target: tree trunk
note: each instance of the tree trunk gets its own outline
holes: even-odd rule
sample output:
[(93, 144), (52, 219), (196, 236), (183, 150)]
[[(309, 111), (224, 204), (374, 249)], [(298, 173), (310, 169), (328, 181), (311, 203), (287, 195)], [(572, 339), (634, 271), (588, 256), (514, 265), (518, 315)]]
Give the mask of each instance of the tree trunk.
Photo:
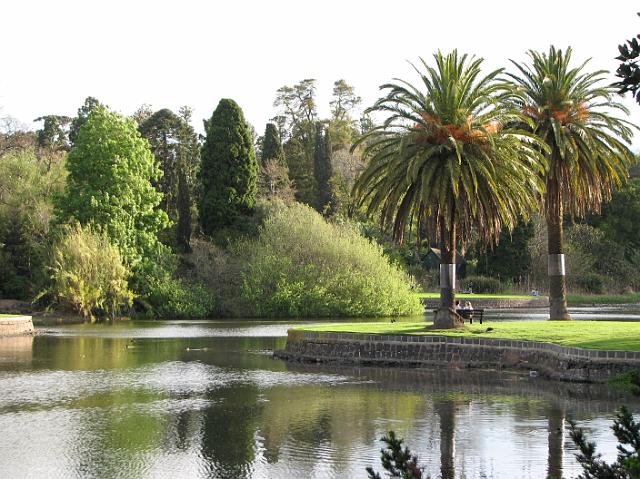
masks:
[(548, 264), (549, 286), (550, 316), (550, 320), (570, 320), (571, 318), (567, 309), (566, 294), (566, 280), (564, 264), (563, 243), (563, 207), (562, 200), (557, 183), (550, 180), (547, 184), (547, 199), (546, 218), (548, 233)]
[(453, 219), (448, 229), (443, 217), (441, 220), (441, 229), (440, 248), (441, 252), (440, 265), (440, 302), (439, 309), (436, 311), (434, 321), (434, 328), (439, 329), (450, 329), (464, 326), (464, 320), (457, 314), (455, 306), (456, 246), (456, 226)]

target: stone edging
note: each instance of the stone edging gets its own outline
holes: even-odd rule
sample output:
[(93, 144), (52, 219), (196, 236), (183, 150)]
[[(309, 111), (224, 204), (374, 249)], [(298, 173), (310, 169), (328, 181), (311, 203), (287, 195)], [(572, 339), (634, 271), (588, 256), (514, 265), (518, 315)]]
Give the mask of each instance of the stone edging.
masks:
[(288, 331), (286, 350), (276, 352), (276, 356), (290, 360), (321, 362), (344, 362), (370, 364), (394, 364), (404, 366), (444, 365), (456, 367), (505, 368), (535, 370), (546, 376), (562, 380), (594, 382), (606, 380), (631, 368), (640, 368), (640, 352), (584, 349), (540, 342), (484, 338), (417, 335), (387, 335), (304, 331), (292, 329)]
[(0, 317), (0, 337), (7, 336), (25, 335), (32, 334), (35, 332), (31, 316), (13, 316), (9, 317)]
[[(460, 300), (463, 302), (468, 300), (472, 302), (473, 307), (477, 309), (491, 309), (514, 308), (544, 308), (549, 307), (549, 301), (547, 297), (535, 297), (516, 298), (465, 298)], [(422, 298), (421, 300), (427, 310), (435, 309), (439, 307), (439, 298)]]

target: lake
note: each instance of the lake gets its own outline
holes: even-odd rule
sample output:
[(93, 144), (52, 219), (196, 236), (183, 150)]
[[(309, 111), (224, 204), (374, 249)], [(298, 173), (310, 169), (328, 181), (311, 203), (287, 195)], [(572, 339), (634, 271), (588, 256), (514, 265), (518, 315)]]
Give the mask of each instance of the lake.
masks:
[[(625, 403), (635, 413), (640, 412), (639, 400), (601, 385), (570, 384), (533, 379), (521, 374), (490, 371), (423, 370), (290, 364), (271, 358), (272, 349), (283, 348), (288, 327), (306, 322), (218, 321), (128, 321), (104, 325), (68, 325), (39, 327), (44, 332), (36, 337), (0, 338), (0, 477), (129, 478), (364, 478), (369, 464), (379, 471), (380, 436), (394, 429), (418, 456), (433, 478), (514, 478), (575, 477), (579, 472), (573, 457), (575, 450), (567, 432), (566, 420), (573, 419), (586, 429), (609, 461), (615, 457), (615, 439), (609, 427), (616, 408)], [(608, 319), (633, 319), (639, 311), (610, 307), (598, 310)], [(519, 319), (536, 311), (489, 312), (491, 319)], [(587, 317), (594, 312), (586, 308), (573, 312)]]

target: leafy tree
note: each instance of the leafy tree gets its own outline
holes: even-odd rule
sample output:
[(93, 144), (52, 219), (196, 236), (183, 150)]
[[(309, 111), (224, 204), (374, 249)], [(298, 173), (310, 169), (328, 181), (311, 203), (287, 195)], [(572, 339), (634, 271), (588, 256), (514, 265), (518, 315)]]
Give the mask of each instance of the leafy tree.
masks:
[[(394, 431), (391, 431), (380, 440), (386, 444), (386, 448), (381, 450), (381, 462), (384, 470), (387, 471), (387, 477), (391, 478), (410, 479), (423, 479), (424, 468), (419, 465), (418, 461), (418, 457), (411, 452), (408, 447), (403, 447), (404, 440), (397, 438)], [(383, 479), (380, 474), (374, 471), (372, 467), (367, 467), (366, 469), (369, 479)]]
[(0, 157), (0, 296), (19, 299), (31, 299), (34, 295), (48, 280), (45, 270), (46, 258), (50, 250), (51, 242), (50, 222), (53, 212), (53, 198), (63, 191), (66, 173), (63, 162), (48, 162), (36, 157), (33, 149), (15, 150)]
[(614, 116), (616, 111), (628, 113), (623, 106), (614, 100), (615, 88), (603, 83), (605, 71), (588, 72), (584, 70), (586, 62), (577, 67), (570, 66), (572, 51), (570, 47), (565, 52), (552, 46), (548, 53), (528, 52), (533, 65), (526, 65), (512, 61), (519, 73), (509, 75), (515, 83), (518, 95), (515, 104), (529, 119), (528, 130), (538, 136), (547, 146), (545, 153), (548, 166), (541, 174), (541, 179), (547, 184), (542, 200), (548, 232), (550, 319), (555, 320), (571, 319), (567, 309), (564, 265), (563, 222), (565, 211), (579, 217), (590, 211), (599, 211), (601, 203), (609, 199), (613, 190), (621, 185), (633, 160), (633, 156), (627, 145), (632, 137), (632, 126), (628, 121)]
[(621, 62), (615, 74), (621, 80), (613, 85), (618, 88), (618, 93), (623, 94), (631, 92), (637, 103), (640, 103), (640, 68), (636, 59), (640, 56), (640, 44), (638, 41), (640, 34), (629, 40), (624, 44), (618, 46), (620, 55), (615, 58)]
[(576, 455), (576, 459), (583, 469), (583, 474), (579, 475), (577, 479), (635, 479), (640, 477), (640, 424), (636, 422), (628, 409), (623, 406), (616, 414), (612, 428), (613, 432), (619, 443), (617, 447), (618, 453), (615, 463), (607, 464), (602, 458), (601, 454), (596, 453), (596, 444), (588, 440), (583, 430), (577, 427), (574, 422), (570, 422), (570, 436), (579, 450)]
[(360, 105), (362, 99), (356, 95), (354, 87), (348, 84), (344, 79), (335, 81), (333, 89), (333, 97), (330, 103), (331, 113), (331, 117), (329, 121), (329, 128), (335, 149), (342, 148), (348, 149), (357, 133), (356, 125), (353, 115), (354, 110)]
[(316, 208), (318, 212), (330, 216), (335, 212), (336, 200), (331, 181), (332, 175), (332, 156), (331, 139), (329, 131), (319, 121), (316, 125), (316, 133), (314, 157), (314, 175), (316, 183), (317, 193), (317, 204)]
[(529, 242), (533, 236), (533, 225), (531, 221), (526, 221), (520, 220), (511, 232), (506, 228), (502, 229), (497, 245), (479, 257), (477, 270), (478, 274), (498, 277), (502, 280), (511, 281), (518, 284), (524, 275), (525, 276), (529, 270), (531, 265), (531, 258), (528, 247)]
[(264, 136), (262, 141), (261, 164), (264, 165), (271, 160), (275, 160), (286, 166), (286, 162), (278, 130), (275, 124), (271, 123), (267, 123)]
[(418, 244), (421, 240), (421, 233), (432, 217), (441, 252), (440, 306), (433, 321), (438, 328), (462, 327), (464, 322), (455, 312), (455, 266), (458, 247), (468, 243), (476, 233), (481, 246), (488, 245), (497, 238), (504, 226), (512, 230), (520, 216), (528, 217), (541, 183), (538, 177), (542, 165), (535, 138), (510, 126), (524, 118), (505, 101), (512, 93), (506, 85), (495, 80), (502, 70), (497, 70), (484, 77), (480, 76), (481, 59), (460, 55), (455, 50), (448, 55), (434, 54), (436, 66), (432, 67), (421, 61), (427, 73), (420, 73), (424, 92), (404, 81), (383, 85), (388, 94), (377, 101), (371, 110), (390, 114), (384, 124), (370, 131), (358, 142), (365, 145), (364, 154), (371, 159), (369, 165), (356, 182), (354, 193), (370, 215), (380, 214), (382, 225), (391, 225), (393, 237), (401, 243), (410, 224), (416, 225)]
[(253, 139), (241, 108), (232, 99), (221, 99), (210, 120), (205, 121), (206, 136), (202, 149), (202, 164), (200, 174), (202, 186), (202, 194), (199, 205), (200, 221), (203, 230), (206, 234), (211, 235), (223, 228), (232, 226), (240, 217), (251, 214), (256, 201), (258, 166), (253, 145)]
[(140, 136), (134, 120), (120, 116), (98, 105), (89, 114), (75, 141), (75, 145), (68, 156), (66, 166), (69, 173), (64, 194), (57, 202), (58, 221), (67, 224), (78, 222), (83, 225), (90, 224), (107, 234), (111, 242), (116, 245), (128, 266), (134, 268), (151, 259), (161, 250), (156, 233), (169, 225), (166, 213), (156, 208), (163, 196), (153, 188), (151, 182), (160, 179), (161, 172), (148, 146), (148, 142)]
[(124, 306), (130, 306), (133, 296), (127, 285), (130, 272), (124, 264), (118, 249), (111, 244), (105, 233), (95, 233), (90, 226), (84, 227), (77, 225), (67, 228), (62, 239), (54, 246), (52, 272), (53, 285), (51, 291), (59, 302), (66, 304), (79, 313), (87, 320), (93, 321), (95, 313), (113, 316)]
[(69, 150), (67, 124), (68, 126), (72, 119), (66, 116), (54, 115), (47, 115), (35, 119), (34, 121), (43, 121), (43, 127), (36, 131), (38, 147), (51, 151), (64, 150)]
[(103, 105), (95, 98), (90, 96), (86, 98), (84, 103), (78, 110), (77, 116), (71, 120), (68, 138), (71, 146), (75, 145), (79, 131), (86, 122), (90, 114), (94, 109)]
[(313, 173), (313, 166), (315, 139), (315, 124), (317, 120), (317, 108), (315, 98), (316, 87), (314, 79), (306, 79), (293, 86), (284, 86), (277, 90), (274, 106), (279, 109), (279, 113), (275, 120), (281, 130), (281, 137), (286, 140), (283, 146), (289, 170), (289, 175), (294, 184), (296, 191), (296, 199), (309, 205), (316, 205), (315, 184)]
[(294, 199), (294, 194), (293, 187), (288, 175), (288, 170), (287, 166), (276, 159), (272, 159), (267, 161), (260, 169), (259, 180), (259, 186), (260, 196), (269, 200), (280, 200), (286, 203), (291, 203)]

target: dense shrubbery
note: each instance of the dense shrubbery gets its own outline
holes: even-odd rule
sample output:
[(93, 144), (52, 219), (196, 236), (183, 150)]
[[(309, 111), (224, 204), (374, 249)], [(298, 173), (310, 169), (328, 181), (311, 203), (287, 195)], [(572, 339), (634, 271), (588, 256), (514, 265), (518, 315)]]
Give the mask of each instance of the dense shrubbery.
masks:
[(503, 286), (499, 280), (493, 277), (479, 276), (470, 276), (460, 281), (460, 286), (461, 290), (470, 290), (474, 293), (483, 294), (495, 294), (503, 291)]
[(130, 305), (134, 296), (128, 288), (127, 281), (130, 275), (128, 268), (124, 265), (118, 250), (110, 244), (105, 234), (95, 232), (89, 227), (76, 226), (66, 228), (64, 236), (54, 247), (53, 252), (52, 278), (53, 284), (50, 291), (58, 302), (69, 307), (87, 319), (93, 320), (95, 314), (112, 316), (120, 311), (122, 307)]
[(248, 303), (253, 315), (274, 317), (283, 316), (380, 316), (418, 314), (424, 310), (413, 292), (409, 277), (383, 257), (381, 247), (364, 238), (349, 225), (329, 224), (311, 208), (300, 204), (277, 207), (266, 220), (257, 239), (240, 241), (235, 246), (236, 255), (243, 258), (242, 275), (242, 299)]

